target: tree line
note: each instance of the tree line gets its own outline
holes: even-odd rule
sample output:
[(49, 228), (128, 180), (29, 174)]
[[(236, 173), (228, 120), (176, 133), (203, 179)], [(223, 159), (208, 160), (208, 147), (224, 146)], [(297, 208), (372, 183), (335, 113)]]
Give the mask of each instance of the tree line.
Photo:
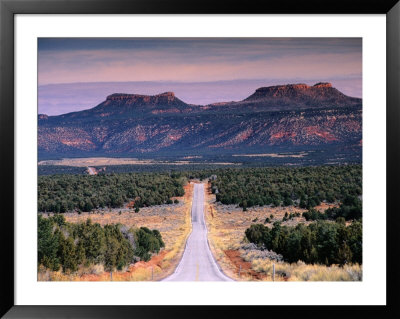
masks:
[(127, 202), (133, 200), (136, 208), (154, 205), (159, 205), (167, 203), (172, 204), (171, 197), (178, 196), (183, 196), (184, 192), (183, 186), (185, 182), (185, 178), (176, 178), (172, 177), (167, 173), (143, 173), (139, 174), (131, 173), (123, 174), (89, 175), (60, 175), (38, 176), (38, 212), (47, 212), (62, 213), (75, 210), (80, 211), (90, 211), (94, 209), (107, 207), (114, 208), (120, 207)]
[(355, 263), (362, 264), (362, 221), (356, 221), (347, 227), (344, 218), (340, 217), (336, 222), (326, 221), (320, 220), (307, 226), (299, 223), (296, 227), (282, 226), (280, 222), (275, 222), (271, 229), (261, 224), (252, 224), (245, 232), (246, 238), (252, 243), (282, 255), (284, 260), (290, 263), (300, 261), (311, 264), (323, 264), (328, 265), (337, 264), (342, 265)]
[(289, 206), (295, 203), (304, 208), (311, 208), (319, 205), (323, 200), (332, 203), (336, 201), (342, 201), (347, 198), (353, 200), (362, 194), (362, 165), (343, 165), (341, 166), (328, 166), (306, 167), (297, 168), (285, 167), (254, 168), (240, 169), (229, 169), (213, 171), (217, 175), (216, 179), (211, 181), (212, 190), (216, 195), (216, 200), (224, 204), (237, 204), (245, 210), (249, 207), (256, 206), (270, 205), (277, 206)]
[(80, 265), (88, 266), (95, 264), (103, 264), (106, 271), (120, 270), (124, 267), (134, 262), (138, 259), (148, 261), (153, 253), (158, 253), (165, 245), (159, 230), (151, 230), (145, 227), (137, 229), (128, 228), (122, 225), (118, 224), (105, 225), (104, 227), (97, 223), (92, 223), (90, 219), (85, 222), (76, 224), (66, 222), (64, 216), (58, 214), (51, 217), (45, 218), (38, 214), (38, 266), (42, 265), (54, 271), (62, 270), (64, 272), (68, 273), (77, 271)]

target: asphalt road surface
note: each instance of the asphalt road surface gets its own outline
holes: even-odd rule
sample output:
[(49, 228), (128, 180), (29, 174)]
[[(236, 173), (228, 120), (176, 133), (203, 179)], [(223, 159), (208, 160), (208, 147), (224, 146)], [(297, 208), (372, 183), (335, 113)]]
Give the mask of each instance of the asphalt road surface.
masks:
[(188, 238), (184, 252), (181, 260), (175, 271), (171, 276), (167, 277), (164, 281), (233, 281), (222, 273), (212, 255), (207, 240), (207, 230), (204, 218), (204, 184), (195, 184), (192, 205), (192, 231)]

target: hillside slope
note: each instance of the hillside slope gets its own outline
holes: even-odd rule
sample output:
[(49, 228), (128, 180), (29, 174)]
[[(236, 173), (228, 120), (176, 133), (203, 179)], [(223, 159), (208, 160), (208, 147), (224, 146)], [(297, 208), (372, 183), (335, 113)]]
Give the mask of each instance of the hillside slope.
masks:
[(278, 146), (289, 149), (294, 146), (303, 148), (333, 145), (360, 146), (362, 137), (362, 100), (346, 96), (327, 83), (319, 83), (313, 86), (302, 84), (282, 85), (256, 89), (255, 93), (242, 101), (212, 104), (204, 106), (187, 104), (179, 99), (171, 92), (150, 96), (134, 94), (113, 94), (107, 97), (105, 101), (92, 109), (55, 116), (39, 115), (38, 144), (40, 156), (66, 156), (70, 154), (84, 156), (88, 154), (149, 154), (161, 151), (194, 153), (225, 152), (268, 149)]

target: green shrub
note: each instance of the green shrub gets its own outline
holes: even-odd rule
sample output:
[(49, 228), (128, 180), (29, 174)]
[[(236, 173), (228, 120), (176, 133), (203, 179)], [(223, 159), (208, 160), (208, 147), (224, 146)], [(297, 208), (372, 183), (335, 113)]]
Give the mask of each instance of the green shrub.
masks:
[(41, 264), (52, 270), (59, 270), (61, 265), (63, 272), (75, 272), (80, 265), (98, 264), (103, 263), (106, 271), (119, 270), (133, 262), (135, 255), (146, 261), (151, 258), (151, 254), (159, 252), (161, 248), (165, 247), (161, 234), (158, 230), (151, 230), (145, 227), (136, 230), (128, 229), (124, 226), (117, 224), (106, 225), (102, 227), (97, 223), (93, 224), (89, 218), (83, 223), (74, 224), (65, 222), (64, 216), (57, 215), (53, 217), (44, 218), (40, 214), (38, 217), (38, 266)]
[(251, 225), (245, 232), (246, 237), (250, 242), (283, 255), (284, 260), (291, 263), (296, 262), (300, 260), (307, 263), (316, 263), (328, 265), (335, 264), (343, 265), (347, 263), (362, 263), (362, 225), (360, 221), (353, 222), (349, 227), (342, 223), (334, 223), (326, 221), (319, 221), (307, 226), (300, 224), (295, 227), (281, 226), (280, 222), (275, 222), (272, 229), (260, 224)]
[(319, 211), (316, 210), (312, 208), (308, 211), (303, 213), (302, 216), (307, 220), (305, 221), (310, 221), (310, 220), (314, 221), (319, 220), (324, 220), (328, 219), (328, 215)]
[(149, 260), (151, 256), (150, 253), (158, 253), (162, 247), (166, 247), (162, 239), (160, 232), (157, 230), (151, 230), (146, 227), (141, 227), (140, 229), (136, 230), (135, 234), (136, 242), (137, 246), (135, 251), (135, 255), (141, 258), (142, 260), (147, 261)]

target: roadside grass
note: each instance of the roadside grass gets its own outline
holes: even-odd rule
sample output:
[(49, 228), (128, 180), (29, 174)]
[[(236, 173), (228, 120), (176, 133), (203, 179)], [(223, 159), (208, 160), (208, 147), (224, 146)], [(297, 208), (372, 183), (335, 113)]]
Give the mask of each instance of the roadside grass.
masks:
[(219, 212), (215, 208), (213, 204), (215, 200), (215, 196), (212, 195), (209, 189), (209, 185), (205, 184), (205, 206), (204, 210), (206, 223), (208, 231), (208, 240), (211, 251), (215, 259), (225, 274), (230, 277), (237, 280), (239, 279), (236, 273), (235, 267), (229, 260), (224, 252), (226, 249), (232, 249), (236, 246), (239, 247), (241, 240), (237, 230), (232, 228), (228, 229), (221, 226), (221, 221), (218, 217)]
[(319, 265), (309, 265), (300, 261), (296, 263), (274, 262), (268, 259), (260, 260), (262, 259), (255, 259), (253, 260), (246, 260), (251, 262), (252, 268), (256, 271), (267, 275), (267, 280), (272, 280), (272, 274), (273, 264), (275, 264), (275, 280), (300, 281), (362, 281), (362, 266), (357, 264), (351, 265), (345, 265), (343, 268), (336, 265), (329, 266)]
[(79, 281), (84, 277), (87, 279), (84, 281), (106, 281), (110, 280), (110, 274), (104, 271), (104, 268), (102, 264), (95, 264), (97, 265), (80, 266), (77, 272), (73, 273), (63, 273), (61, 270), (57, 271), (51, 271), (47, 269), (41, 265), (39, 266), (38, 275), (38, 281)]
[[(192, 197), (194, 185), (191, 183), (185, 188), (184, 203), (184, 211), (183, 222), (179, 228), (174, 231), (170, 231), (166, 236), (168, 239), (166, 243), (170, 249), (163, 259), (161, 263), (161, 267), (163, 271), (156, 276), (157, 280), (165, 278), (173, 273), (179, 262), (183, 254), (185, 247), (186, 241), (192, 229), (191, 218)], [(163, 239), (165, 235), (162, 233)]]

